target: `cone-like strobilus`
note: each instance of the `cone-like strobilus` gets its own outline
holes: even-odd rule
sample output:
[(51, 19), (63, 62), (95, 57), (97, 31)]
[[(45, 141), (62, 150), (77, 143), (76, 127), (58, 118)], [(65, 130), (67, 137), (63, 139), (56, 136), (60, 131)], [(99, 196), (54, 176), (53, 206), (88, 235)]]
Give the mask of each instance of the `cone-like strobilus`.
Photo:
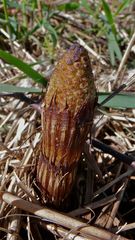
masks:
[(96, 91), (89, 57), (87, 52), (83, 47), (78, 44), (73, 44), (70, 48), (59, 61), (51, 77), (50, 81), (42, 106), (42, 136), (39, 160), (38, 159), (36, 178), (43, 197), (50, 203), (58, 207), (70, 193), (75, 179), (77, 166), (82, 152), (85, 141), (89, 132), (91, 132), (92, 125), (96, 100)]

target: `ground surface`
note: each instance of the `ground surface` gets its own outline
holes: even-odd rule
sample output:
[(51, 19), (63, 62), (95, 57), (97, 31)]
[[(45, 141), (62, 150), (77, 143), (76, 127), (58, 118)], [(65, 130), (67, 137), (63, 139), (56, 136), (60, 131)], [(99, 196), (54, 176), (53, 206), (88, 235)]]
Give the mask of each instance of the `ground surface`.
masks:
[[(46, 5), (43, 1), (2, 1), (0, 5), (0, 41), (1, 49), (11, 54), (26, 63), (31, 64), (33, 68), (45, 78), (44, 83), (48, 82), (55, 65), (62, 54), (73, 42), (77, 42), (85, 47), (89, 54), (91, 61), (100, 103), (110, 92), (115, 91), (122, 85), (126, 83), (126, 87), (122, 91), (122, 95), (118, 94), (102, 106), (98, 106), (95, 115), (92, 134), (92, 138), (96, 138), (111, 147), (112, 155), (102, 151), (92, 145), (92, 158), (88, 148), (83, 154), (80, 163), (75, 186), (76, 195), (70, 196), (74, 201), (69, 210), (72, 217), (79, 216), (97, 227), (97, 234), (100, 227), (129, 239), (135, 239), (135, 178), (133, 169), (122, 161), (125, 157), (125, 153), (135, 158), (135, 86), (134, 82), (135, 66), (135, 17), (134, 1), (82, 1), (46, 1)], [(41, 126), (40, 113), (27, 101), (22, 101), (11, 93), (22, 91), (28, 98), (33, 98), (35, 102), (39, 101), (45, 93), (28, 93), (32, 87), (46, 91), (42, 84), (36, 82), (34, 76), (29, 75), (29, 69), (21, 63), (21, 67), (9, 56), (5, 60), (3, 52), (0, 52), (0, 137), (0, 191), (8, 191), (25, 200), (38, 204), (42, 201), (37, 194), (34, 176), (34, 171), (38, 154), (37, 149), (41, 136)], [(59, 239), (74, 239), (67, 233), (71, 228), (59, 230), (60, 222), (54, 222), (58, 227), (56, 232), (52, 222), (50, 226), (46, 220), (37, 219), (30, 216), (27, 211), (23, 211), (23, 203), (20, 203), (20, 209), (12, 207), (12, 198), (10, 207), (6, 202), (7, 200), (1, 202), (0, 209), (0, 239), (53, 239), (53, 235)], [(113, 149), (124, 154), (121, 159), (113, 157)], [(27, 87), (27, 89), (12, 89), (11, 85), (18, 87)], [(75, 239), (91, 239), (83, 235)], [(101, 239), (112, 239), (109, 235)], [(34, 214), (34, 209), (29, 212)], [(47, 227), (53, 234), (47, 231)], [(4, 97), (5, 93), (10, 95)]]

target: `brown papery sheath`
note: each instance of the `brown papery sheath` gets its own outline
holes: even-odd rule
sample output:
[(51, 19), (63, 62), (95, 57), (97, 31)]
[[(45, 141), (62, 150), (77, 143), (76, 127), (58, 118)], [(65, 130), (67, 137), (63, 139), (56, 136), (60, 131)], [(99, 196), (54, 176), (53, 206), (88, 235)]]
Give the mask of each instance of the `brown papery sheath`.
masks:
[(67, 52), (63, 56), (58, 63), (51, 77), (50, 81), (42, 106), (42, 136), (40, 154), (37, 166), (37, 182), (41, 191), (42, 195), (46, 200), (48, 202), (58, 207), (70, 193), (75, 179), (77, 166), (82, 152), (85, 141), (89, 132), (91, 132), (96, 98), (96, 91), (89, 57), (87, 52), (83, 47), (78, 44), (73, 44)]

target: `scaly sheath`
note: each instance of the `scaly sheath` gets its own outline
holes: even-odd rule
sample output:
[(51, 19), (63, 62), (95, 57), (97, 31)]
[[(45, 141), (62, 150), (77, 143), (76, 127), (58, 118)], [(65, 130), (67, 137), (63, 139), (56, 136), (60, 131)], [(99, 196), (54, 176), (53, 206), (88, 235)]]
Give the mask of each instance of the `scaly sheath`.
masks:
[(43, 196), (48, 202), (53, 204), (58, 207), (70, 193), (73, 185), (76, 173), (77, 165), (81, 155), (85, 141), (89, 132), (91, 131), (92, 124), (96, 99), (96, 91), (89, 57), (87, 52), (83, 47), (78, 44), (74, 44), (70, 48), (63, 56), (58, 63), (52, 75), (42, 106), (42, 131), (41, 154), (40, 154), (37, 166), (37, 182), (41, 190)]

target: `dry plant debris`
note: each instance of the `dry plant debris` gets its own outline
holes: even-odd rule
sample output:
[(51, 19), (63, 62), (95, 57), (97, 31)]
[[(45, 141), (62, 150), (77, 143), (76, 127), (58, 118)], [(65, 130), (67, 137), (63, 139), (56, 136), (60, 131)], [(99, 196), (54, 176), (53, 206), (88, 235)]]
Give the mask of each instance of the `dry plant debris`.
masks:
[[(74, 239), (78, 240), (91, 239), (135, 239), (135, 221), (134, 217), (135, 205), (135, 182), (134, 169), (127, 165), (119, 161), (110, 155), (92, 147), (88, 140), (83, 152), (76, 177), (76, 181), (72, 195), (73, 207), (63, 214), (62, 223), (58, 221), (54, 222), (54, 216), (58, 217), (60, 213), (51, 208), (52, 217), (48, 220), (46, 211), (50, 210), (45, 206), (40, 204), (41, 199), (37, 193), (35, 179), (32, 174), (36, 164), (38, 145), (41, 139), (41, 127), (40, 114), (30, 105), (11, 96), (5, 97), (1, 95), (0, 102), (0, 185), (1, 193), (0, 216), (0, 239), (14, 240), (19, 239), (48, 239)], [(90, 53), (92, 67), (95, 78), (98, 91), (105, 91), (110, 92), (126, 82), (135, 73), (134, 60), (135, 47), (134, 44), (134, 4), (131, 4), (129, 9), (125, 8), (124, 11), (116, 16), (116, 30), (119, 34), (121, 41), (121, 48), (124, 58), (120, 61), (116, 60), (116, 65), (114, 69), (110, 64), (105, 32), (102, 32), (106, 26), (102, 24), (98, 17), (104, 11), (99, 0), (99, 10), (95, 13), (97, 21), (87, 13), (87, 9), (83, 8), (80, 15), (80, 10), (68, 12), (49, 8), (50, 14), (52, 10), (52, 16), (49, 23), (58, 30), (59, 37), (54, 48), (47, 29), (44, 25), (40, 26), (35, 33), (28, 36), (23, 45), (21, 43), (22, 39), (10, 39), (10, 32), (5, 28), (0, 27), (0, 31), (1, 37), (0, 42), (5, 50), (10, 52), (26, 62), (33, 64), (34, 69), (41, 72), (48, 80), (54, 67), (53, 63), (59, 53), (63, 54), (64, 50), (70, 46), (74, 39), (84, 47)], [(92, 136), (120, 152), (135, 157), (135, 110), (132, 108), (121, 108), (119, 109), (103, 107), (97, 110), (93, 125)], [(8, 83), (29, 88), (38, 86), (18, 70), (0, 59), (0, 83)], [(32, 18), (29, 9), (26, 15), (27, 28), (31, 30), (31, 26), (35, 26), (34, 18), (43, 17), (42, 8), (43, 1), (39, 1), (35, 14)], [(17, 18), (18, 23), (23, 23), (22, 18), (21, 10), (16, 10), (14, 6), (8, 10), (11, 17), (14, 13)], [(135, 84), (131, 84), (123, 92), (135, 93)], [(93, 10), (98, 1), (90, 2)], [(56, 7), (63, 1), (54, 1), (54, 6)], [(115, 10), (116, 2), (109, 5)], [(40, 208), (40, 217), (35, 211)], [(88, 228), (83, 226), (80, 230), (81, 224), (87, 224)], [(33, 94), (28, 97), (38, 98)], [(71, 227), (71, 215), (73, 220)], [(80, 220), (75, 220), (77, 216)], [(21, 31), (21, 25), (18, 31)], [(90, 28), (90, 31), (84, 31)]]

